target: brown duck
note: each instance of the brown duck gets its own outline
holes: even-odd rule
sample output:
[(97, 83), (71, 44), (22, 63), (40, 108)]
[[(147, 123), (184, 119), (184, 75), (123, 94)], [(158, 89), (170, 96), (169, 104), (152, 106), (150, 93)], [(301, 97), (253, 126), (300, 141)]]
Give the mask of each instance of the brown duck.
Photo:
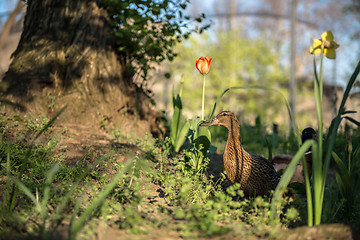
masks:
[(231, 183), (237, 182), (241, 184), (240, 189), (243, 190), (246, 196), (268, 195), (270, 190), (275, 189), (279, 181), (279, 178), (272, 164), (266, 159), (257, 155), (248, 153), (243, 147), (241, 143), (240, 128), (238, 121), (233, 112), (227, 111), (223, 111), (210, 121), (201, 124), (200, 126), (204, 126), (221, 125), (226, 127), (228, 131), (228, 137), (223, 156), (223, 162), (227, 177)]

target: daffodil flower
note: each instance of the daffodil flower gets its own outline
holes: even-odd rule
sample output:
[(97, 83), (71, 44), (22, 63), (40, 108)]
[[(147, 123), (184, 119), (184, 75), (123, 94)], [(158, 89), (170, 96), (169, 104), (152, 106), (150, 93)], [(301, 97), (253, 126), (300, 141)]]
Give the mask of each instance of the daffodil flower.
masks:
[(321, 49), (323, 46), (324, 50), (324, 54), (327, 58), (331, 59), (335, 59), (336, 58), (336, 54), (335, 49), (339, 47), (339, 43), (338, 45), (334, 40), (334, 37), (332, 32), (331, 31), (327, 31), (323, 33), (322, 32), (321, 39), (314, 39), (313, 45), (310, 47), (309, 51), (311, 54), (320, 55), (321, 53)]

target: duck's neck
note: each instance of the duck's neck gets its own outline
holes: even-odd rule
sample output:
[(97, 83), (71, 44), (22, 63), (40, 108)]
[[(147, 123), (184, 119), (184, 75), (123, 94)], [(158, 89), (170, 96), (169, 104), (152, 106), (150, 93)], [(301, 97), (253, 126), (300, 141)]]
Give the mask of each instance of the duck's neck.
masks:
[(231, 119), (231, 123), (230, 126), (227, 126), (228, 132), (228, 137), (227, 142), (225, 148), (223, 160), (224, 162), (224, 168), (230, 181), (234, 183), (241, 173), (239, 172), (243, 167), (243, 161), (244, 157), (248, 154), (244, 149), (241, 143), (241, 139), (239, 123), (236, 119)]
[(228, 130), (228, 137), (226, 147), (231, 147), (235, 149), (240, 150), (243, 148), (241, 142), (240, 127), (235, 125), (231, 126), (227, 128)]

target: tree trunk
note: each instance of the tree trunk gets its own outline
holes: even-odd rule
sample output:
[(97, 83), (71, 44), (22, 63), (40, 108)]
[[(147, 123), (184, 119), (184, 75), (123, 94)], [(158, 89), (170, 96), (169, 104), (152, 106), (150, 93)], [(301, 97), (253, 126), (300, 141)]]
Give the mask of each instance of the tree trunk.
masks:
[[(106, 10), (100, 7), (98, 1), (90, 0), (28, 0), (28, 3), (23, 32), (18, 46), (12, 57), (12, 62), (1, 84), (2, 102), (15, 107), (19, 110), (37, 114), (53, 114), (64, 105), (68, 105), (67, 109), (62, 115), (59, 121), (80, 124), (101, 126), (104, 121), (111, 122), (115, 125), (125, 124), (132, 124), (135, 130), (137, 128), (132, 121), (136, 118), (138, 124), (149, 119), (152, 112), (150, 108), (150, 99), (144, 92), (135, 85), (126, 70), (125, 59), (116, 55), (112, 40), (109, 38), (111, 29), (110, 24)], [(137, 133), (149, 131), (149, 123), (145, 128), (143, 123)]]

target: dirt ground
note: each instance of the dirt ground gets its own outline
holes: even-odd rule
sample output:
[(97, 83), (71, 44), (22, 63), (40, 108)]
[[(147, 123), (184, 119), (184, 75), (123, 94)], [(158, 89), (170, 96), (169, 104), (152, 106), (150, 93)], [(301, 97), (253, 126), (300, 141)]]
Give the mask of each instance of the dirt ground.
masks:
[[(122, 149), (121, 153), (115, 155), (118, 161), (125, 162), (128, 158), (137, 154), (142, 154), (143, 150), (131, 143), (115, 144), (115, 139), (102, 129), (91, 129), (76, 125), (57, 125), (53, 127), (51, 135), (62, 132), (62, 137), (53, 151), (57, 154), (60, 154), (66, 163), (70, 165), (75, 164), (77, 160), (81, 159), (89, 150), (101, 152), (109, 150), (115, 146)], [(316, 227), (306, 227), (306, 226), (285, 230), (280, 233), (279, 239), (307, 239), (311, 240), (334, 239), (344, 240), (353, 239), (360, 239), (357, 233), (353, 233), (350, 227), (343, 224), (333, 224), (329, 225), (323, 225)], [(122, 239), (183, 239), (177, 231), (166, 229), (153, 229), (149, 234), (141, 235), (137, 235), (131, 234), (125, 230), (106, 226), (99, 219), (100, 223), (96, 228), (96, 234), (91, 239), (101, 240)], [(155, 184), (149, 184), (151, 191), (147, 200), (149, 204), (162, 202), (162, 191), (161, 187)], [(223, 240), (228, 239), (248, 239), (250, 238), (239, 237), (233, 232), (219, 236), (215, 236), (209, 239)], [(55, 239), (66, 239), (66, 231), (61, 231), (67, 229), (66, 222), (55, 235)], [(221, 164), (221, 155), (213, 155), (211, 163), (215, 165)], [(255, 236), (250, 239), (260, 239)], [(40, 139), (40, 141), (46, 141), (46, 139)]]

